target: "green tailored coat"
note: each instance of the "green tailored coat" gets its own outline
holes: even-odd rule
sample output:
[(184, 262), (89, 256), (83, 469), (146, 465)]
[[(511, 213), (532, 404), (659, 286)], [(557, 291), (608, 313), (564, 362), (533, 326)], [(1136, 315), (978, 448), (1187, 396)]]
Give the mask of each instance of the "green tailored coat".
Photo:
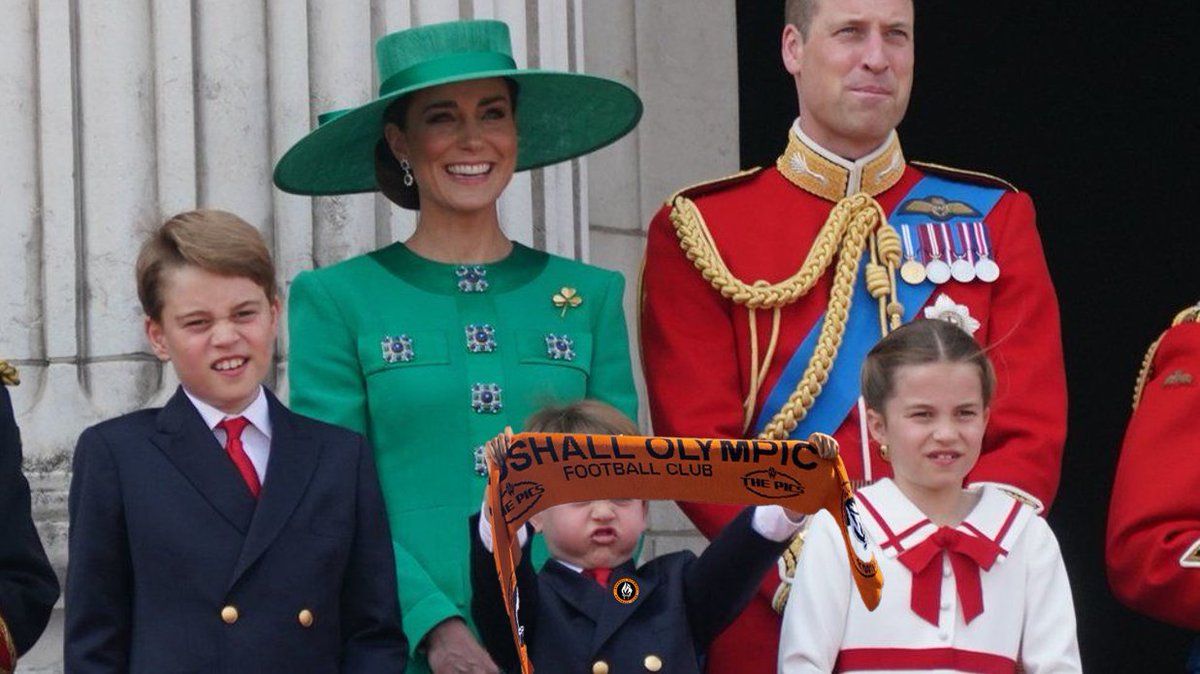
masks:
[[(636, 420), (637, 408), (622, 301), (622, 275), (515, 244), (510, 256), (493, 264), (467, 267), (428, 261), (398, 243), (330, 267), (298, 275), (290, 291), (290, 405), (295, 411), (365, 433), (373, 444), (395, 545), (399, 593), (405, 631), (415, 647), (438, 622), (457, 615), (470, 623), (469, 516), (479, 510), (486, 479), (478, 471), (481, 446), (508, 425), (519, 430), (527, 417), (542, 406), (586, 397), (604, 400)], [(423, 657), (410, 662), (410, 671), (428, 671)]]

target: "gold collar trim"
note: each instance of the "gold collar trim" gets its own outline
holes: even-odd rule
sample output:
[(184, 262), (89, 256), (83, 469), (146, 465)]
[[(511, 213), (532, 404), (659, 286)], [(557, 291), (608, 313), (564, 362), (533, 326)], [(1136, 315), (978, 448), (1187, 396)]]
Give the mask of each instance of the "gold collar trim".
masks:
[(822, 148), (804, 134), (795, 124), (789, 133), (788, 147), (777, 160), (776, 165), (781, 174), (795, 185), (833, 203), (860, 191), (875, 196), (895, 185), (904, 174), (905, 160), (897, 135), (894, 130), (885, 143), (868, 155), (855, 161), (846, 160)]

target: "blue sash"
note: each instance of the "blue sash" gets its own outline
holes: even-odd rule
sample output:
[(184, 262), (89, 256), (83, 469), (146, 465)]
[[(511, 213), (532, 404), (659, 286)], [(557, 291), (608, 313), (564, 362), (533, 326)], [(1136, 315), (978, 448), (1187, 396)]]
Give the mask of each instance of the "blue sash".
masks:
[[(860, 395), (859, 381), (861, 366), (867, 353), (877, 341), (880, 329), (877, 302), (867, 290), (863, 270), (869, 259), (869, 253), (864, 253), (854, 291), (842, 343), (831, 369), (828, 381), (807, 415), (790, 435), (791, 439), (803, 439), (816, 430), (831, 434), (839, 428)], [(935, 196), (968, 204), (978, 213), (967, 216), (952, 216), (944, 222), (983, 220), (1003, 195), (1004, 190), (948, 180), (939, 177), (927, 175), (912, 187), (889, 216), (889, 222), (898, 228), (902, 224), (916, 225), (932, 221), (928, 213), (901, 214), (905, 205), (916, 199), (926, 199)], [(780, 377), (766, 399), (756, 421), (755, 434), (760, 433), (794, 392), (813, 354), (825, 317), (823, 312), (806, 337), (790, 358)], [(910, 322), (925, 305), (936, 286), (928, 280), (915, 286), (898, 280), (897, 299), (904, 307), (903, 322)]]

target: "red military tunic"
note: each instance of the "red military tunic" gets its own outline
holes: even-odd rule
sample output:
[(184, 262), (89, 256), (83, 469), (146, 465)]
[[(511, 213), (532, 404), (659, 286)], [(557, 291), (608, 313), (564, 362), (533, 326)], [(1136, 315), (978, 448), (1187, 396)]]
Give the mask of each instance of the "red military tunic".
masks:
[(1200, 484), (1200, 426), (1196, 425), (1200, 404), (1200, 329), (1196, 307), (1185, 311), (1153, 347), (1140, 386), (1140, 396), (1124, 438), (1110, 506), (1107, 536), (1107, 566), (1109, 582), (1116, 596), (1130, 607), (1155, 618), (1194, 630), (1200, 630), (1200, 502), (1194, 493)]
[[(1057, 302), (1045, 262), (1030, 197), (1008, 187), (985, 219), (1001, 274), (994, 283), (951, 281), (933, 290), (928, 305), (945, 296), (980, 324), (973, 336), (987, 347), (999, 380), (982, 455), (968, 483), (994, 482), (1040, 506), (1049, 505), (1057, 488), (1066, 424), (1066, 394)], [(717, 292), (682, 252), (667, 203), (651, 222), (643, 277), (641, 343), (655, 434), (703, 437), (750, 437), (756, 425), (745, 428), (743, 402), (748, 396), (753, 369), (749, 312)], [(704, 218), (716, 249), (733, 275), (749, 284), (761, 280), (774, 284), (797, 273), (836, 200), (862, 190), (872, 195), (889, 215), (928, 170), (906, 164), (895, 134), (873, 154), (851, 163), (817, 146), (793, 126), (790, 147), (775, 167), (684, 191)], [(780, 621), (770, 604), (780, 580), (771, 573), (761, 585), (760, 596), (710, 648), (709, 673), (765, 674), (774, 671)], [(828, 272), (805, 296), (781, 309), (778, 339), (755, 402), (754, 418), (793, 353), (819, 319), (829, 300), (832, 272)], [(860, 423), (858, 410), (852, 409), (835, 431), (850, 479), (867, 482), (892, 474)], [(684, 503), (681, 507), (709, 539), (740, 509), (735, 506)], [(760, 310), (756, 316), (759, 359), (769, 350), (773, 312)], [(940, 177), (996, 185), (997, 179), (937, 169)]]

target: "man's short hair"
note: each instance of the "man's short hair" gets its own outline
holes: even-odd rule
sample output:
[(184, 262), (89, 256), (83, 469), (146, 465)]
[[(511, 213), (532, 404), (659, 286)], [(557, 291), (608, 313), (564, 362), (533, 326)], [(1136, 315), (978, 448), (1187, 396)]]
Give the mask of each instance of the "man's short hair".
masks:
[(785, 23), (793, 25), (798, 29), (802, 38), (807, 39), (812, 20), (817, 12), (817, 0), (786, 0), (785, 9)]
[(250, 279), (262, 288), (270, 301), (276, 299), (278, 291), (275, 276), (275, 268), (269, 249), (258, 230), (234, 214), (222, 210), (200, 209), (178, 214), (170, 218), (152, 233), (143, 243), (136, 264), (136, 275), (138, 294), (144, 313), (155, 321), (160, 321), (163, 306), (162, 289), (165, 272), (191, 265), (219, 275)]

